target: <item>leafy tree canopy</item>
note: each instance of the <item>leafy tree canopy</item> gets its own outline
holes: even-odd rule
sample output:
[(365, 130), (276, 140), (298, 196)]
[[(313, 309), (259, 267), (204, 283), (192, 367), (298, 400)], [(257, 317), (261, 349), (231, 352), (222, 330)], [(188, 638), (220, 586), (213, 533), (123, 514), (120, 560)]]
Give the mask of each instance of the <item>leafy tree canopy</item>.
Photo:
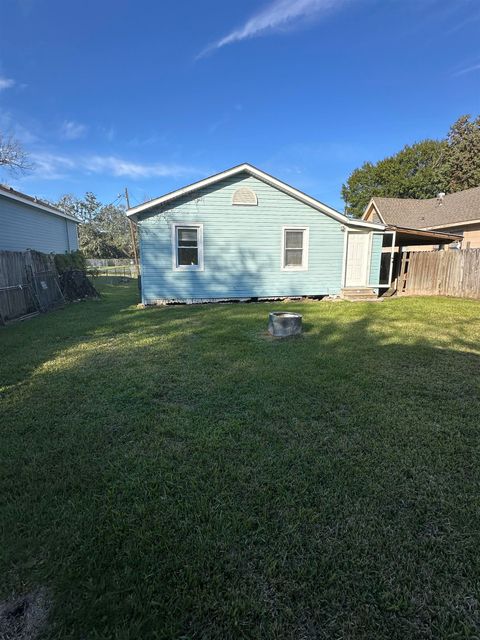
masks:
[(399, 152), (376, 163), (367, 162), (353, 172), (342, 187), (342, 195), (346, 205), (346, 212), (357, 217), (362, 215), (370, 199), (377, 196), (408, 198), (427, 198), (434, 197), (440, 192), (453, 192), (480, 185), (480, 116), (473, 120), (467, 115), (458, 119), (452, 126), (446, 140), (425, 140), (411, 145), (407, 145)]
[(449, 154), (448, 155), (448, 168), (450, 179), (449, 187), (452, 192), (474, 187), (480, 186), (480, 116), (473, 120), (470, 120), (470, 116), (466, 115), (458, 119), (451, 127), (448, 137)]
[(80, 248), (86, 258), (129, 258), (133, 256), (133, 250), (128, 219), (123, 205), (113, 204), (103, 205), (92, 192), (87, 192), (82, 200), (70, 194), (64, 195), (55, 205), (80, 219), (82, 223), (79, 227), (79, 240)]

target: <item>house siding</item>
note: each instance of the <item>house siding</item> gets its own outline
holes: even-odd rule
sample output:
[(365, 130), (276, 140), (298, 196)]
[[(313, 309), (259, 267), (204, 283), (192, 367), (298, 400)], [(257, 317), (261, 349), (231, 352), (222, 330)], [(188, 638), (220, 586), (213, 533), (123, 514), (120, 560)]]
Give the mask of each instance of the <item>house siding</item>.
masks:
[(363, 219), (367, 222), (382, 224), (382, 222), (373, 204), (371, 204), (370, 207), (367, 212)]
[(62, 217), (23, 203), (17, 202), (0, 194), (0, 250), (17, 251), (23, 251), (31, 249), (46, 253), (64, 253), (68, 251), (78, 250), (77, 223)]
[(462, 225), (452, 226), (444, 229), (440, 229), (440, 231), (443, 231), (456, 234), (463, 235), (463, 239), (461, 247), (464, 249), (470, 248), (471, 249), (476, 249), (480, 248), (480, 223), (476, 224), (473, 224), (461, 226)]
[[(148, 304), (169, 300), (186, 300), (261, 297), (278, 297), (339, 294), (342, 284), (345, 234), (340, 223), (254, 177), (246, 175), (233, 177), (172, 202), (161, 210), (155, 210), (138, 222), (141, 251), (142, 285), (143, 303)], [(172, 223), (203, 223), (204, 271), (175, 271), (172, 267)], [(308, 271), (281, 271), (283, 226), (304, 225), (309, 228)], [(231, 205), (233, 193), (240, 186), (252, 188), (258, 198), (258, 206)]]
[(373, 286), (379, 284), (380, 270), (382, 251), (383, 235), (379, 233), (373, 233), (372, 236), (369, 277), (369, 284)]

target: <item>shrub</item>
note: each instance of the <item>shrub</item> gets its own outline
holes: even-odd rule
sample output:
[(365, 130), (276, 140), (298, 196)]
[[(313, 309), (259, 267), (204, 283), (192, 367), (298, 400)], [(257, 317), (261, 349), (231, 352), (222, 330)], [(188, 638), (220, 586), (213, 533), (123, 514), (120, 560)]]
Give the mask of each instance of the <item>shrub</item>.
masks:
[(69, 270), (74, 269), (78, 269), (85, 272), (86, 270), (86, 261), (85, 257), (82, 252), (77, 250), (69, 253), (61, 254), (55, 254), (54, 258), (56, 267), (59, 274), (61, 274)]

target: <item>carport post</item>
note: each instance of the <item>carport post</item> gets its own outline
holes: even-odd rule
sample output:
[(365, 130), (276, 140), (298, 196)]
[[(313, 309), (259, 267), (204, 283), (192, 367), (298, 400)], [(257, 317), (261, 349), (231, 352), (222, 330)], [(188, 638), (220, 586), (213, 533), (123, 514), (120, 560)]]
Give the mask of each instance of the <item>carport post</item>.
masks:
[(386, 284), (379, 283), (373, 284), (369, 284), (369, 287), (376, 288), (389, 289), (391, 286), (394, 258), (394, 253), (396, 237), (396, 231), (395, 230), (391, 231), (387, 231), (377, 234), (384, 236), (388, 234), (392, 234), (392, 240), (390, 248), (390, 259), (388, 279)]
[(393, 271), (394, 257), (394, 253), (396, 237), (396, 231), (392, 231), (392, 240), (390, 257), (390, 261), (389, 274), (388, 281), (389, 289), (391, 286)]

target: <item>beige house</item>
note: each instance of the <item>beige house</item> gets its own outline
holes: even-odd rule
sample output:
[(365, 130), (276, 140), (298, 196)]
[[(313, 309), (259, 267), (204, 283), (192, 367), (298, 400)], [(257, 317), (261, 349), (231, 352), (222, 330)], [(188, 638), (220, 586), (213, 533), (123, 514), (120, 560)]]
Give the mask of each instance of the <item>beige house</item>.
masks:
[[(436, 198), (424, 199), (411, 199), (380, 197), (373, 197), (368, 204), (362, 219), (367, 222), (383, 223), (389, 227), (397, 227), (428, 232), (451, 234), (462, 236), (461, 248), (480, 248), (480, 186), (452, 194), (439, 194)], [(436, 248), (431, 245), (424, 248), (429, 249)], [(452, 241), (446, 238), (446, 244)]]

